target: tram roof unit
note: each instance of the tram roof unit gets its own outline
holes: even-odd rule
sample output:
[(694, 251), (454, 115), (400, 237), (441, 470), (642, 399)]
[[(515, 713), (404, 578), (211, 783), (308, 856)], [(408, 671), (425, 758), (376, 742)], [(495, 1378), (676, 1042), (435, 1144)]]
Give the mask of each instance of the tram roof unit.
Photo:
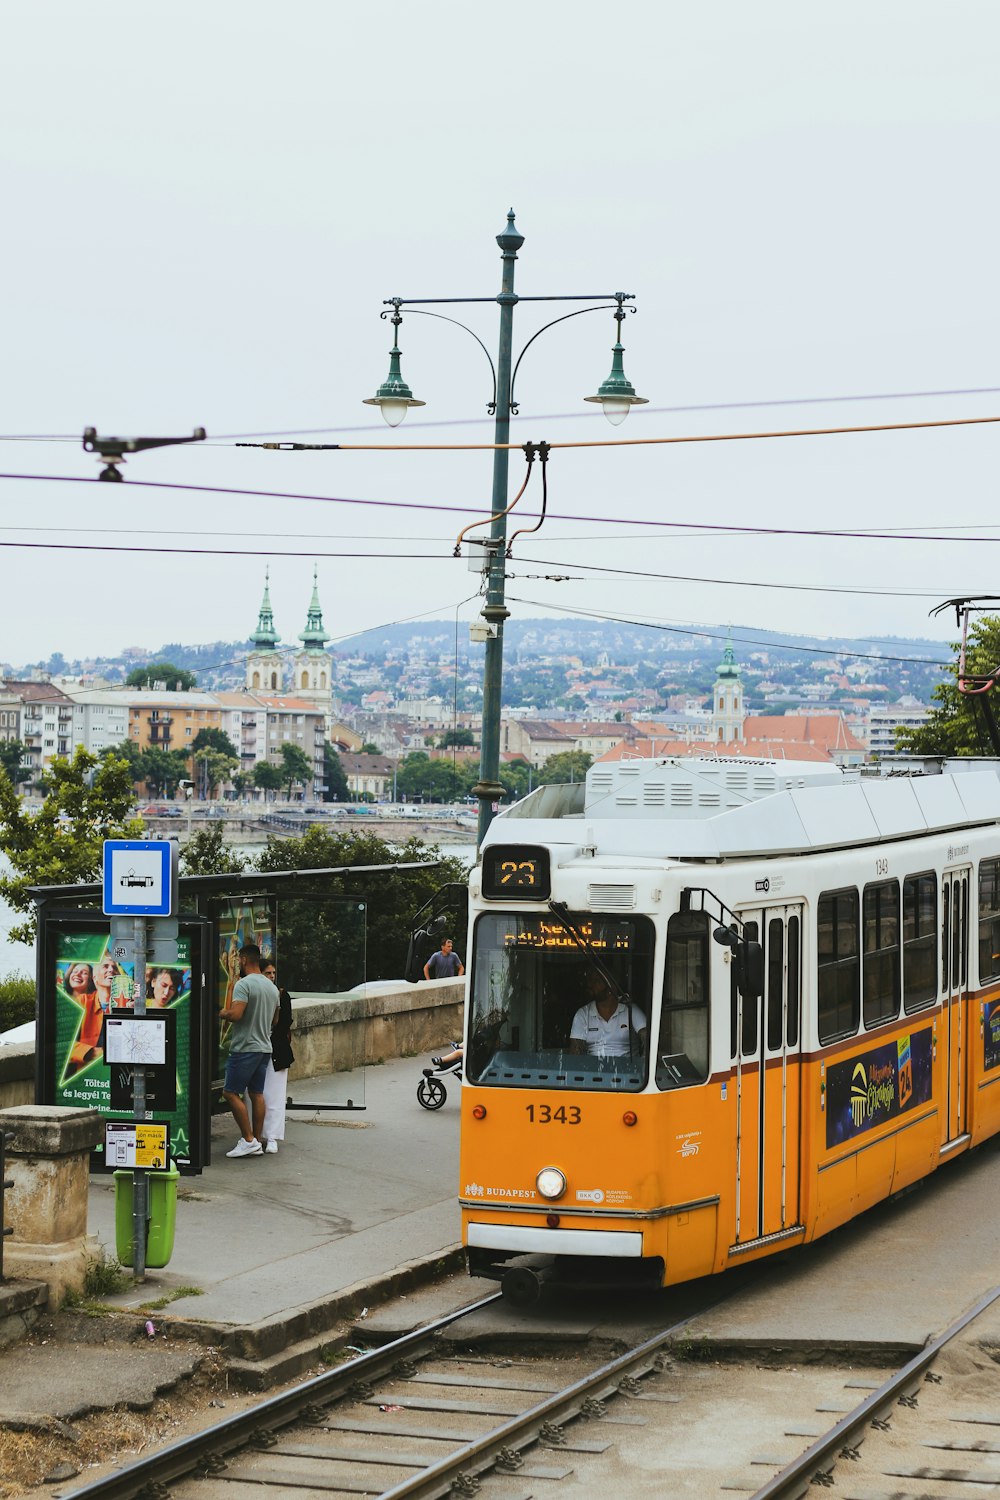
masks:
[(544, 786), (495, 817), (484, 842), (567, 846), (566, 857), (583, 854), (662, 859), (720, 860), (797, 854), (877, 843), (1000, 823), (1000, 761), (943, 761), (937, 774), (915, 773), (863, 777), (860, 771), (812, 762), (760, 760), (722, 756), (623, 760), (591, 766), (584, 785)]

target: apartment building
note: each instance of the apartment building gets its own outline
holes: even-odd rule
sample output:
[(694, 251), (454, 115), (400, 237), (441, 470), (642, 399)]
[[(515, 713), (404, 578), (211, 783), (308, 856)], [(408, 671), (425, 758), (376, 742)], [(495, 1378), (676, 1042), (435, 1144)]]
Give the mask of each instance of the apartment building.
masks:
[(36, 777), (48, 767), (55, 756), (72, 754), (75, 738), (75, 704), (63, 691), (50, 682), (5, 679), (2, 711), (11, 719), (16, 713), (19, 720), (16, 733), (10, 731), (13, 727), (10, 723), (4, 728), (3, 739), (20, 738), (26, 748), (22, 763)]

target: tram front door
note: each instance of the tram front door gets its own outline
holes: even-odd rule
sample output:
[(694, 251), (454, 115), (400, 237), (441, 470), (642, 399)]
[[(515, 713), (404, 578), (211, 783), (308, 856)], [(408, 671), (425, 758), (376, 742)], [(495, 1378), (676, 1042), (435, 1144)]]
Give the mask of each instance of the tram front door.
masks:
[(763, 997), (745, 1000), (732, 983), (732, 1048), (735, 1060), (737, 1139), (736, 1164), (736, 1245), (746, 1247), (753, 1242), (794, 1230), (799, 1225), (800, 1047), (801, 950), (803, 925), (801, 903), (740, 911), (747, 938), (756, 938), (763, 946), (765, 982)]
[(945, 1148), (963, 1139), (968, 1131), (967, 1092), (968, 1002), (969, 890), (970, 868), (944, 871), (942, 878), (941, 935), (941, 981), (943, 1037), (939, 1037), (939, 1044), (944, 1046), (947, 1058), (944, 1097), (946, 1111), (944, 1136)]

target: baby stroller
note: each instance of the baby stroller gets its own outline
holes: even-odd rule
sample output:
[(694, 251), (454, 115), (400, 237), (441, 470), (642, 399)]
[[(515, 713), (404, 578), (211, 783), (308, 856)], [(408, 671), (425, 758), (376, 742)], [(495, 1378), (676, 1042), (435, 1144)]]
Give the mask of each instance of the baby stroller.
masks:
[[(451, 1061), (444, 1061), (439, 1057), (432, 1057), (433, 1066), (422, 1070), (422, 1076), (417, 1086), (417, 1098), (422, 1107), (431, 1111), (439, 1110), (447, 1100), (447, 1092), (443, 1080), (451, 1075), (461, 1081), (463, 1062), (461, 1040), (451, 1044), (450, 1053), (445, 1055), (451, 1057)], [(457, 1051), (458, 1056), (450, 1056)]]

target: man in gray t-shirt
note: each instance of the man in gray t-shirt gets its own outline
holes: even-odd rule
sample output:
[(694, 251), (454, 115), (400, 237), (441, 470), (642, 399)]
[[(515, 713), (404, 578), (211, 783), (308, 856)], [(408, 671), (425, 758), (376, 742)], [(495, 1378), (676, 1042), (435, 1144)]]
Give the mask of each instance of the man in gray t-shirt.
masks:
[[(223, 1093), (241, 1133), (241, 1138), (227, 1156), (238, 1157), (262, 1154), (261, 1135), (265, 1114), (264, 1081), (271, 1052), (271, 1028), (279, 1008), (279, 994), (275, 985), (261, 973), (261, 950), (254, 944), (247, 944), (238, 952), (240, 977), (233, 987), (231, 1001), (220, 1010), (220, 1018), (232, 1022)], [(244, 1091), (250, 1096), (252, 1122), (243, 1099)]]

